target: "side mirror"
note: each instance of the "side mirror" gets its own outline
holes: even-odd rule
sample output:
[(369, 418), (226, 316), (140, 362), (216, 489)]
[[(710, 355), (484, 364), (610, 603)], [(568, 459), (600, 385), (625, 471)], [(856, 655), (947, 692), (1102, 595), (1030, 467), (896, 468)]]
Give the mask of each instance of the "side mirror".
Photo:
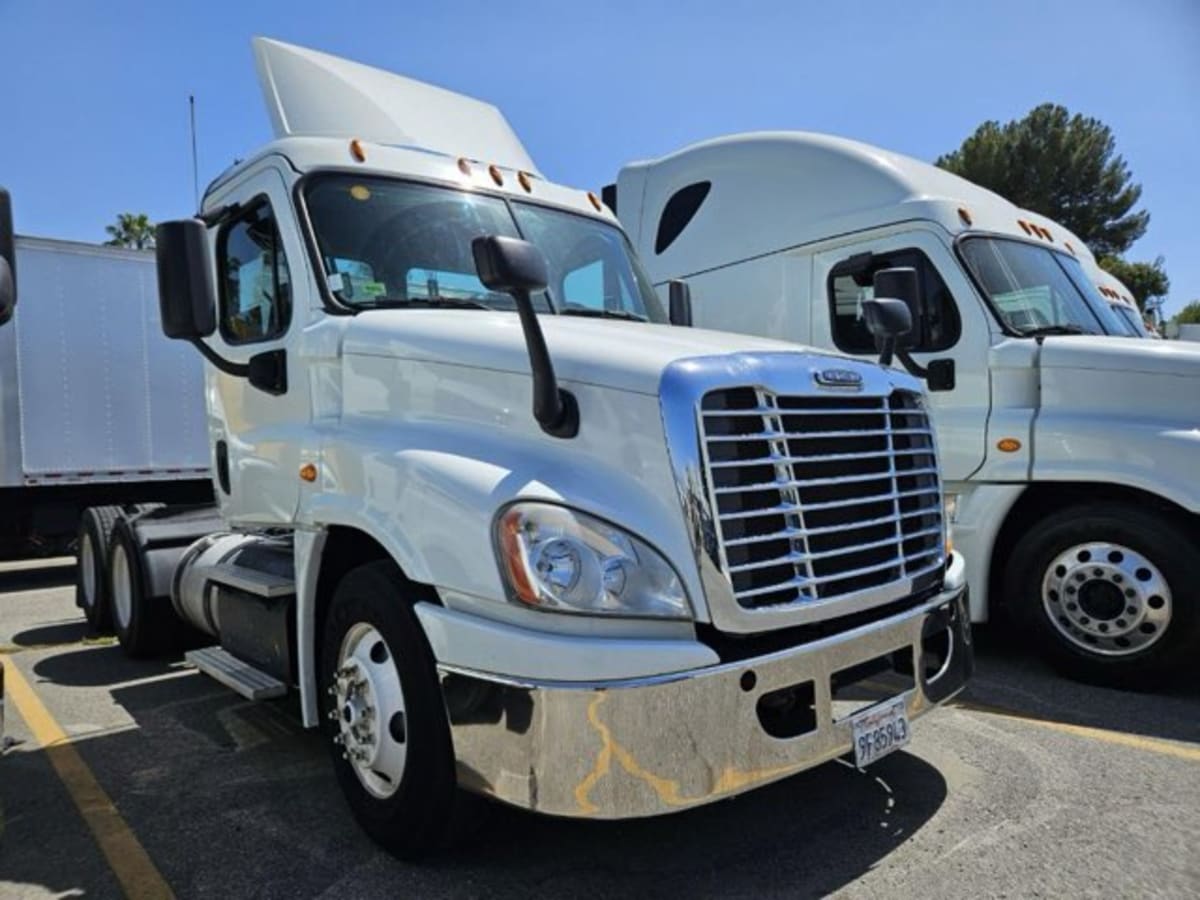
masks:
[(577, 401), (571, 393), (558, 387), (555, 373), (540, 324), (532, 303), (531, 293), (545, 288), (549, 282), (545, 257), (534, 245), (521, 239), (493, 235), (477, 237), (472, 242), (472, 251), (479, 279), (488, 289), (509, 293), (514, 299), (530, 359), (533, 393), (532, 411), (535, 419), (546, 433), (559, 438), (573, 438), (579, 430), (579, 410)]
[(162, 330), (168, 338), (196, 341), (211, 335), (216, 329), (216, 301), (207, 241), (207, 227), (203, 221), (194, 218), (164, 222), (158, 225), (156, 231), (156, 257)]
[(902, 301), (909, 310), (909, 326), (903, 335), (897, 335), (896, 349), (901, 350), (915, 346), (918, 337), (912, 326), (920, 317), (922, 306), (922, 301), (917, 273), (913, 267), (896, 267), (876, 271), (873, 276), (873, 294), (876, 299), (893, 299)]
[(15, 246), (10, 194), (0, 187), (0, 326), (6, 323), (12, 318), (17, 300)]
[(535, 246), (521, 239), (499, 236), (476, 238), (472, 244), (472, 250), (479, 278), (488, 289), (514, 294), (522, 293), (526, 295), (544, 289), (548, 282), (547, 266), (543, 255)]
[(668, 285), (669, 295), (669, 319), (672, 324), (678, 326), (691, 327), (693, 323), (693, 317), (690, 293), (690, 286), (682, 280), (671, 280)]
[(878, 297), (863, 302), (863, 312), (865, 324), (875, 340), (876, 346), (880, 353), (879, 363), (884, 366), (890, 366), (901, 336), (911, 332), (912, 320), (910, 309), (901, 299)]

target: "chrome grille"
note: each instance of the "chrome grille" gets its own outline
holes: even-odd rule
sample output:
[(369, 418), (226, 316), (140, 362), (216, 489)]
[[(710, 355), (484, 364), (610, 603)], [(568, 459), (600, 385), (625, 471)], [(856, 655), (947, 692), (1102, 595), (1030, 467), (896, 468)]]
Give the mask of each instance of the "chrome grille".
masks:
[(751, 387), (709, 391), (702, 399), (700, 414), (707, 484), (717, 528), (721, 565), (740, 607), (748, 609), (824, 601), (931, 573), (944, 563), (942, 504), (933, 434), (920, 394), (897, 390), (886, 396), (789, 396)]

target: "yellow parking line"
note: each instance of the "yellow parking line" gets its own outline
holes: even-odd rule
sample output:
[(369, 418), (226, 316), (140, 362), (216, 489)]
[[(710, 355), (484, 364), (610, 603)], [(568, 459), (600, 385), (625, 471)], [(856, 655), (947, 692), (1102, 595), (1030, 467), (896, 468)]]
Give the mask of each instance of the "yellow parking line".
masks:
[(962, 709), (1029, 723), (1065, 733), (1116, 745), (1123, 746), (1200, 763), (1200, 747), (1188, 746), (1169, 741), (1105, 729), (1060, 722), (1010, 710), (967, 702), (953, 702), (954, 706)]
[(141, 898), (174, 898), (173, 892), (138, 840), (70, 741), (68, 736), (46, 708), (24, 677), (10, 659), (0, 654), (0, 662), (5, 668), (7, 694), (45, 752), (93, 835), (126, 896)]

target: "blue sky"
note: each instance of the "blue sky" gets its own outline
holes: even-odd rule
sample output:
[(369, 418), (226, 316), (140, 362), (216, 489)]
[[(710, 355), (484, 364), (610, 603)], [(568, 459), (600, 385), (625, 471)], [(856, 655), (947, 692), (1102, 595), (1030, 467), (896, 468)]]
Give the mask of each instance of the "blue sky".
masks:
[(145, 211), (155, 220), (187, 214), (193, 206), (186, 96), (197, 95), (201, 185), (270, 135), (253, 68), (249, 39), (257, 33), (325, 50), (488, 99), (503, 109), (544, 173), (554, 180), (593, 189), (612, 180), (623, 161), (666, 153), (698, 139), (745, 130), (789, 128), (824, 131), (860, 139), (929, 160), (956, 147), (983, 119), (1011, 120), (1048, 99), (1107, 122), (1144, 193), (1141, 204), (1152, 213), (1149, 231), (1128, 255), (1135, 260), (1164, 255), (1172, 284), (1168, 312), (1200, 296), (1200, 4), (1197, 0), (944, 2), (692, 2), (418, 2), (290, 2), (46, 3), (0, 0), (0, 72), (6, 83), (0, 139), (0, 182), (12, 190), (19, 233), (97, 241), (120, 210)]

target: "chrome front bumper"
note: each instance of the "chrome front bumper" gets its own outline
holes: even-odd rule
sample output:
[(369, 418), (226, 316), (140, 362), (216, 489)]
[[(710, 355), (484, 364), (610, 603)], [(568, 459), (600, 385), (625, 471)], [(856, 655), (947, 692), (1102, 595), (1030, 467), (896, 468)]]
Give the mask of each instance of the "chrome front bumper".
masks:
[[(908, 716), (913, 720), (960, 691), (974, 668), (965, 588), (959, 587), (902, 614), (791, 649), (738, 662), (651, 678), (590, 684), (521, 681), (445, 666), (439, 667), (461, 787), (514, 805), (554, 816), (622, 818), (657, 815), (721, 799), (826, 762), (852, 750), (849, 719), (834, 719), (833, 694), (834, 674), (888, 656), (910, 666), (914, 684), (906, 693)], [(811, 729), (794, 737), (780, 738), (768, 734), (759, 711), (762, 696), (782, 689), (811, 684)], [(939, 670), (927, 679), (922, 639), (943, 648)]]

